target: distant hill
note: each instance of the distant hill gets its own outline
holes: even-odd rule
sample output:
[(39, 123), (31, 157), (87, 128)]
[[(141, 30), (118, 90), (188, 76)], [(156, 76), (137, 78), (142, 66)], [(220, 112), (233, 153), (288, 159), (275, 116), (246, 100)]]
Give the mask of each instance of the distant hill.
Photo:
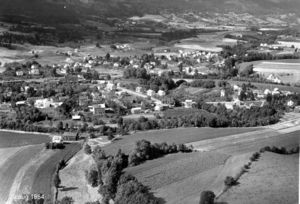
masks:
[(21, 19), (39, 22), (45, 22), (53, 24), (62, 23), (74, 23), (87, 16), (112, 17), (126, 17), (135, 15), (152, 14), (156, 14), (163, 10), (175, 11), (184, 11), (186, 10), (212, 12), (228, 12), (232, 11), (241, 13), (246, 12), (256, 14), (285, 13), (294, 12), (299, 14), (300, 6), (300, 0), (0, 0), (0, 17), (4, 18), (7, 20)]

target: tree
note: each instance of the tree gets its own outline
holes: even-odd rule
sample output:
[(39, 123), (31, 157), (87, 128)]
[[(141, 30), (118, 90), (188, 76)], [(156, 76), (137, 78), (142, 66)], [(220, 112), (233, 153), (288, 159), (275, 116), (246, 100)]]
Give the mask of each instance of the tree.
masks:
[(90, 168), (92, 169), (86, 171), (85, 173), (86, 179), (88, 183), (89, 184), (93, 187), (97, 187), (99, 184), (99, 174), (97, 170), (93, 168)]
[(232, 186), (236, 184), (236, 180), (231, 176), (227, 176), (224, 181), (225, 185), (228, 186)]
[(100, 146), (96, 146), (94, 149), (94, 151), (92, 153), (93, 158), (97, 164), (99, 162), (102, 160), (107, 158), (105, 153)]
[(111, 57), (109, 53), (107, 53), (105, 57), (106, 60), (110, 60), (110, 56)]
[(92, 152), (91, 146), (90, 145), (86, 143), (84, 146), (83, 151), (84, 149), (84, 153), (90, 155)]
[(64, 196), (60, 202), (60, 204), (73, 204), (74, 202), (73, 198), (71, 197), (65, 196), (65, 198)]
[(59, 176), (59, 172), (56, 172), (53, 179), (53, 185), (54, 185), (56, 189), (55, 200), (57, 200), (58, 194), (58, 189), (61, 183), (60, 177)]
[(215, 195), (214, 192), (210, 191), (202, 191), (200, 195), (200, 200), (199, 204), (214, 204)]
[(53, 180), (53, 183), (56, 189), (58, 189), (60, 187), (61, 181), (59, 175), (59, 173), (55, 173)]
[(64, 129), (63, 126), (63, 122), (61, 120), (59, 123), (58, 121), (57, 128), (59, 130), (63, 130)]

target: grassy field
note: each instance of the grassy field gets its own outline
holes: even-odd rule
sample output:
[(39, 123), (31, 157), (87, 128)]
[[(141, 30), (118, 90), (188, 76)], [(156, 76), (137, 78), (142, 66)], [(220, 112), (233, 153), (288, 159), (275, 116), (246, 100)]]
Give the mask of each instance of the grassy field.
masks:
[(45, 135), (34, 134), (26, 133), (22, 133), (4, 132), (0, 131), (0, 148), (11, 147), (16, 147), (28, 145), (39, 144), (43, 143), (48, 142), (50, 141), (50, 137)]
[[(238, 177), (242, 167), (247, 164), (252, 153), (257, 151), (262, 147), (269, 145), (283, 146), (289, 148), (299, 145), (298, 131), (293, 133), (284, 134), (277, 137), (252, 140), (251, 138), (247, 141), (243, 143), (235, 143), (236, 139), (227, 144), (225, 142), (226, 147), (222, 147), (216, 151), (172, 154), (158, 159), (148, 161), (143, 164), (133, 167), (127, 168), (126, 172), (135, 176), (144, 184), (150, 187), (155, 195), (163, 199), (169, 204), (198, 203), (199, 201), (200, 192), (204, 190), (212, 190), (217, 196), (221, 195), (220, 203), (263, 203), (267, 204), (272, 203), (294, 203), (292, 202), (284, 202), (284, 200), (291, 201), (296, 194), (297, 187), (293, 183), (292, 187), (295, 189), (288, 194), (288, 190), (283, 191), (292, 198), (281, 198), (278, 195), (275, 201), (272, 197), (272, 193), (279, 192), (279, 188), (283, 188), (281, 181), (287, 185), (287, 179), (291, 178), (290, 173), (297, 173), (295, 166), (299, 166), (296, 162), (287, 164), (288, 162), (281, 164), (285, 167), (279, 170), (281, 178), (279, 182), (272, 182), (278, 185), (274, 188), (270, 188), (271, 185), (265, 184), (264, 177), (269, 182), (277, 180), (272, 175), (280, 176), (269, 167), (268, 173), (258, 178), (254, 178), (256, 182), (251, 184), (253, 177), (249, 178), (246, 184), (242, 179), (237, 187), (242, 189), (231, 195), (226, 193), (222, 195), (224, 189), (225, 189), (224, 180), (227, 176)], [(270, 196), (269, 201), (265, 203), (262, 196), (255, 201), (255, 197), (260, 191), (263, 192), (265, 188), (268, 196)], [(248, 202), (247, 195), (249, 191), (256, 192), (250, 195), (254, 202)], [(286, 177), (284, 169), (289, 168), (289, 164), (293, 166)], [(280, 166), (278, 161), (272, 164)], [(264, 163), (268, 158), (262, 161), (263, 165), (268, 165)], [(259, 186), (259, 190), (254, 189), (256, 185)], [(252, 167), (249, 171), (251, 175)], [(257, 133), (253, 132), (254, 136)], [(245, 177), (248, 177), (246, 172)], [(268, 177), (270, 174), (272, 178)]]
[(95, 201), (100, 199), (100, 196), (98, 192), (98, 188), (94, 188), (90, 186), (87, 182), (85, 178), (85, 172), (90, 166), (95, 163), (90, 155), (86, 155), (83, 151), (79, 151), (69, 162), (68, 166), (60, 172), (60, 177), (62, 181), (63, 188), (59, 191), (59, 200), (65, 196), (71, 196), (74, 200), (74, 204), (80, 204), (84, 203), (88, 201)]
[(224, 154), (212, 153), (213, 152), (206, 153), (194, 152), (192, 153), (185, 153), (171, 154), (159, 159), (152, 160), (140, 165), (126, 169), (126, 172), (131, 174), (137, 177), (139, 181), (148, 186), (153, 190), (155, 190), (179, 181), (184, 179), (195, 175), (220, 165), (224, 164), (226, 160), (229, 156)]
[(156, 196), (162, 198), (167, 203), (175, 204), (190, 203), (198, 203), (199, 201), (200, 192), (204, 190), (211, 190), (218, 194), (222, 192), (224, 188), (224, 180), (226, 176), (235, 176), (243, 165), (248, 162), (250, 153), (243, 154), (231, 157), (230, 155), (213, 152), (206, 152), (202, 153), (198, 152), (184, 154), (182, 153), (169, 155), (155, 160), (152, 160), (138, 166), (126, 169), (126, 172), (136, 176), (140, 182), (147, 186), (149, 186)]
[(44, 194), (47, 198), (46, 203), (47, 203), (51, 204), (53, 200), (52, 187), (52, 178), (57, 166), (58, 162), (63, 159), (67, 161), (73, 157), (81, 148), (81, 145), (78, 143), (74, 143), (72, 144), (68, 144), (65, 149), (61, 150), (55, 150), (55, 154), (45, 161), (39, 168), (35, 174), (35, 176), (31, 190), (31, 193), (40, 193)]
[(267, 77), (271, 74), (277, 74), (282, 81), (282, 82), (287, 83), (296, 83), (300, 81), (300, 71), (299, 66), (300, 68), (300, 60), (298, 59), (287, 59), (285, 60), (273, 60), (271, 61), (265, 60), (250, 62), (243, 63), (239, 66), (244, 67), (248, 65), (253, 63), (254, 67), (254, 71), (262, 74)]
[(299, 154), (289, 155), (281, 155), (273, 153), (267, 152), (262, 154), (261, 158), (257, 162), (253, 163), (249, 171), (240, 178), (239, 182), (240, 184), (232, 188), (218, 199), (218, 202), (224, 203), (237, 204), (241, 204), (260, 203), (262, 204), (279, 203), (293, 204), (298, 202), (299, 159)]
[[(42, 145), (36, 145), (34, 146), (29, 146), (25, 148), (20, 148), (18, 152), (10, 156), (2, 165), (0, 169), (0, 203), (5, 203), (5, 202), (8, 198), (10, 191), (11, 188), (20, 169), (31, 159), (41, 151), (43, 147)], [(1, 155), (1, 157), (3, 156), (5, 155)]]
[(186, 143), (193, 142), (201, 140), (210, 139), (220, 137), (252, 131), (258, 130), (260, 128), (215, 128), (217, 129), (209, 128), (178, 128), (176, 129), (158, 130), (143, 132), (139, 132), (135, 134), (125, 136), (102, 148), (109, 154), (114, 154), (120, 149), (127, 153), (133, 150), (135, 145), (136, 141), (144, 139), (153, 142), (159, 143), (163, 142), (180, 144), (181, 143)]

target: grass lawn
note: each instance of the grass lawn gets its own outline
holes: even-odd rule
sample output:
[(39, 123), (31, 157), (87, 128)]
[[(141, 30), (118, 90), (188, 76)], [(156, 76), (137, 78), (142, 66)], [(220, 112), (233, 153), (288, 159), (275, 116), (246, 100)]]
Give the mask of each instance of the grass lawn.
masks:
[(48, 150), (51, 151), (55, 151), (55, 154), (48, 159), (40, 166), (36, 172), (35, 177), (32, 184), (31, 193), (40, 193), (44, 194), (49, 202), (49, 203), (53, 203), (53, 199), (52, 188), (53, 184), (52, 179), (53, 179), (53, 175), (59, 162), (63, 159), (67, 162), (69, 160), (81, 149), (81, 145), (78, 143), (74, 143), (66, 145), (65, 149), (61, 150)]
[(221, 196), (218, 202), (223, 203), (237, 204), (264, 203), (264, 204), (271, 203), (285, 203), (287, 204), (298, 203), (298, 190), (299, 168), (299, 154), (287, 155), (281, 155), (269, 152), (265, 152), (257, 162), (254, 162), (248, 172), (242, 176), (239, 180), (239, 185), (235, 186)]
[(45, 143), (50, 141), (50, 137), (49, 136), (36, 134), (24, 133), (5, 132), (0, 131), (0, 148), (9, 147), (15, 147), (29, 145)]
[(120, 149), (127, 153), (131, 152), (134, 148), (136, 141), (144, 139), (150, 141), (154, 143), (159, 143), (163, 142), (180, 144), (181, 143), (186, 143), (198, 141), (208, 139), (227, 136), (256, 130), (260, 128), (175, 128), (177, 129), (172, 129), (156, 130), (144, 132), (140, 132), (130, 135), (124, 136), (110, 144), (104, 147), (103, 148), (107, 154), (114, 154)]

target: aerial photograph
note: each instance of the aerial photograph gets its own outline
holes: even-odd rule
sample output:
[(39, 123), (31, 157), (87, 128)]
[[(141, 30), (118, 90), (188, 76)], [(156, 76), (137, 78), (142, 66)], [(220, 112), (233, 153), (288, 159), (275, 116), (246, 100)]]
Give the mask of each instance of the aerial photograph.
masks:
[(0, 204), (299, 204), (300, 78), (300, 0), (0, 0)]

